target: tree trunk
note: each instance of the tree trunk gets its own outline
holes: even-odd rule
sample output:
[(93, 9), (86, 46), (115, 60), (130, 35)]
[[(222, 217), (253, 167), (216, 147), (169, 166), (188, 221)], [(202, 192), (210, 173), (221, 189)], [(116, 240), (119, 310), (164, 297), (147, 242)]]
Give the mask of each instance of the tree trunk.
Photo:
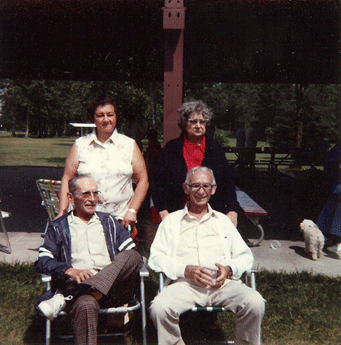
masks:
[(304, 91), (304, 85), (300, 84), (296, 84), (295, 86), (296, 88), (297, 102), (296, 123), (296, 147), (297, 149), (301, 148), (302, 139), (303, 133), (303, 128), (302, 113), (303, 109)]
[(151, 120), (152, 128), (150, 129), (156, 129), (156, 119), (157, 97), (157, 93), (159, 89), (160, 85), (158, 82), (151, 82), (150, 85), (150, 93), (151, 111)]
[(11, 135), (12, 137), (16, 137), (16, 115), (14, 110), (12, 106), (12, 126)]
[(304, 91), (304, 85), (300, 84), (295, 84), (296, 94), (297, 107), (296, 116), (296, 139), (295, 148), (294, 159), (295, 163), (293, 164), (297, 167), (301, 167), (302, 166), (301, 155), (301, 147), (303, 132), (303, 126), (302, 113), (303, 109)]
[(29, 113), (26, 109), (26, 130), (25, 137), (27, 138), (29, 137), (30, 129), (30, 118)]

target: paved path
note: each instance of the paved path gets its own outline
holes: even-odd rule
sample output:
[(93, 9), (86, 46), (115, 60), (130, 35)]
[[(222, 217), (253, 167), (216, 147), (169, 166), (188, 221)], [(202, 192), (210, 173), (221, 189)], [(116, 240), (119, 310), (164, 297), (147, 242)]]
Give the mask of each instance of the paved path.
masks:
[[(324, 252), (321, 258), (316, 261), (312, 261), (304, 252), (304, 243), (300, 241), (288, 241), (286, 240), (280, 241), (281, 247), (275, 250), (270, 247), (271, 240), (264, 240), (259, 246), (252, 249), (255, 259), (255, 263), (254, 267), (258, 270), (264, 269), (272, 271), (283, 272), (288, 273), (306, 271), (316, 274), (324, 274), (330, 276), (341, 276), (341, 260), (336, 254)], [(0, 262), (4, 261), (9, 263), (22, 262), (35, 262), (38, 253), (37, 249), (42, 244), (42, 239), (39, 233), (11, 232), (9, 236), (12, 249), (12, 254), (7, 254), (0, 251)], [(6, 244), (3, 234), (0, 231), (0, 244)]]
[[(32, 262), (36, 260), (38, 254), (37, 249), (42, 242), (41, 234), (44, 230), (47, 217), (45, 209), (41, 205), (41, 199), (34, 181), (40, 178), (60, 179), (63, 172), (62, 168), (39, 167), (0, 167), (0, 191), (1, 207), (11, 213), (11, 217), (4, 220), (9, 235), (12, 253), (8, 254), (0, 251), (0, 261), (12, 263), (17, 262)], [(304, 245), (297, 227), (291, 228), (284, 221), (290, 214), (283, 205), (283, 201), (292, 203), (292, 199), (283, 194), (283, 188), (288, 190), (288, 185), (283, 186), (277, 186), (280, 203), (284, 211), (285, 218), (280, 214), (273, 214), (271, 207), (274, 202), (272, 192), (270, 196), (271, 203), (265, 199), (261, 199), (270, 215), (267, 219), (263, 220), (266, 238), (258, 247), (252, 248), (255, 259), (255, 268), (288, 272), (305, 271), (324, 274), (332, 276), (341, 276), (341, 259), (334, 254), (323, 253), (322, 258), (315, 262), (308, 258), (304, 252)], [(281, 246), (278, 250), (271, 249), (270, 244), (274, 238), (280, 241)], [(0, 247), (7, 244), (3, 233), (0, 228)], [(267, 188), (261, 186), (262, 195), (266, 194)], [(267, 180), (258, 179), (258, 184)], [(277, 219), (281, 220), (272, 225), (272, 222)], [(272, 208), (279, 208), (277, 204)]]

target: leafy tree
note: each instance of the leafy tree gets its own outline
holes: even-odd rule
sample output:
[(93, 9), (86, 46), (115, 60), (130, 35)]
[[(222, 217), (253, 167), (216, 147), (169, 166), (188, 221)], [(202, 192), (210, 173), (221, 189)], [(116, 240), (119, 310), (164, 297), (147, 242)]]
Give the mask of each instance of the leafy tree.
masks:
[(25, 130), (27, 135), (35, 135), (42, 137), (67, 134), (71, 131), (68, 122), (86, 122), (86, 111), (89, 104), (93, 99), (101, 95), (110, 96), (115, 98), (123, 116), (122, 129), (127, 131), (133, 120), (150, 127), (157, 128), (162, 128), (162, 107), (156, 105), (162, 103), (162, 89), (157, 85), (153, 87), (154, 106), (151, 100), (151, 91), (149, 83), (114, 82), (102, 81), (68, 81), (34, 80), (29, 81), (17, 80), (10, 80), (1, 85), (2, 89), (1, 100), (3, 105), (2, 110), (2, 122), (6, 124), (9, 129), (11, 123), (13, 136), (17, 130)]

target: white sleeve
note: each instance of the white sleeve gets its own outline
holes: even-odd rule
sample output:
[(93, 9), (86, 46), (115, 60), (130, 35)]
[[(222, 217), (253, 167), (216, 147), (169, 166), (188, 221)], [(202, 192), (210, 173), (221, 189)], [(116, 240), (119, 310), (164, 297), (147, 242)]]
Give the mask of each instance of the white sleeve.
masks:
[(150, 250), (150, 256), (148, 260), (148, 264), (151, 269), (157, 272), (162, 272), (166, 274), (166, 276), (172, 280), (175, 280), (179, 278), (184, 276), (186, 265), (182, 263), (176, 259), (176, 245), (178, 237), (178, 231), (174, 228), (178, 225), (179, 226), (172, 215), (168, 215), (160, 224)]

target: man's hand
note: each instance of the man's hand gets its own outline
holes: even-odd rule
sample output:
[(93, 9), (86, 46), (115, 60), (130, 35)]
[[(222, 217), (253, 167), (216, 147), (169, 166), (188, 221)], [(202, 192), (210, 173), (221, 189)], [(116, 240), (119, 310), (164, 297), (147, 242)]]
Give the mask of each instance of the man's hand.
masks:
[(230, 219), (235, 227), (237, 228), (238, 222), (238, 213), (234, 211), (231, 211), (226, 214)]
[(85, 280), (93, 276), (93, 273), (87, 269), (82, 270), (73, 268), (71, 266), (65, 273), (65, 275), (72, 279), (72, 280), (77, 282), (78, 284), (83, 282)]
[(215, 282), (215, 281), (212, 277), (212, 271), (208, 269), (200, 267), (201, 266), (191, 266), (187, 265), (185, 271), (185, 278), (190, 279), (196, 283), (198, 285), (202, 287), (211, 287)]
[(231, 277), (233, 273), (230, 266), (224, 266), (220, 264), (216, 263), (217, 268), (218, 266), (217, 278), (215, 282), (211, 287), (214, 288), (220, 288), (225, 282), (225, 280), (231, 278)]

